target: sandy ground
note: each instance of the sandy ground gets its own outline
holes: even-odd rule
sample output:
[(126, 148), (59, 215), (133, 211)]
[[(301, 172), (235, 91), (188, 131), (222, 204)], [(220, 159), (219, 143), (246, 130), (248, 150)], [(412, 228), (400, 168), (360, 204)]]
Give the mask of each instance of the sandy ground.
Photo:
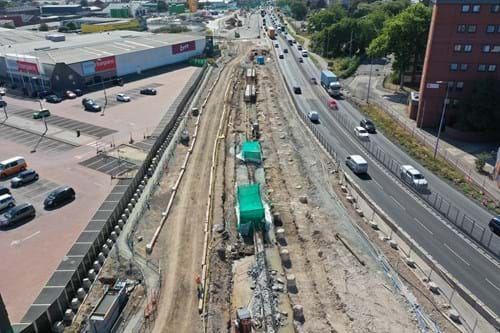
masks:
[(228, 64), (222, 73), (219, 82), (215, 87), (201, 119), (197, 143), (192, 153), (191, 158), (175, 199), (173, 208), (160, 237), (156, 250), (160, 255), (160, 264), (163, 272), (162, 292), (154, 332), (201, 332), (202, 324), (197, 310), (198, 300), (195, 280), (201, 273), (201, 256), (203, 252), (204, 223), (208, 190), (212, 152), (221, 114), (223, 110), (222, 105), (223, 98), (233, 66), (239, 63), (237, 58)]
[[(317, 142), (311, 141), (294, 114), (293, 106), (285, 99), (276, 96), (286, 96), (283, 86), (277, 76), (278, 71), (272, 63), (265, 67), (259, 67), (258, 75), (260, 79), (258, 109), (265, 121), (260, 121), (262, 126), (267, 184), (271, 200), (283, 223), (287, 239), (287, 245), (291, 258), (291, 263), (286, 269), (287, 273), (296, 274), (298, 292), (290, 295), (292, 303), (304, 306), (305, 322), (296, 324), (298, 331), (309, 332), (418, 332), (417, 328), (405, 302), (390, 285), (350, 224), (348, 216), (331, 188), (333, 177), (330, 172), (334, 167), (317, 147)], [(339, 232), (367, 265), (363, 266), (334, 236)], [(300, 203), (298, 199), (302, 194), (308, 197), (308, 204)]]

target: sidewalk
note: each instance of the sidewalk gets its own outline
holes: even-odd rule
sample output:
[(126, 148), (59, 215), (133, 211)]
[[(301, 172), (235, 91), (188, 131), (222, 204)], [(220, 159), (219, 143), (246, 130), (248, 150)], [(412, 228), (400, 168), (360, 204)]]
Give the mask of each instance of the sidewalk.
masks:
[[(441, 139), (439, 143), (438, 153), (445, 159), (456, 167), (474, 183), (481, 188), (495, 200), (500, 202), (500, 188), (496, 181), (492, 180), (489, 175), (493, 169), (492, 165), (488, 163), (485, 167), (486, 174), (479, 174), (475, 168), (475, 154), (485, 151), (496, 151), (499, 146), (488, 144), (477, 144), (462, 142), (455, 142), (446, 138), (446, 133), (442, 133)], [(385, 89), (383, 86), (384, 77), (390, 73), (390, 65), (383, 66), (379, 65), (373, 67), (369, 102), (376, 104), (391, 115), (391, 117), (404, 126), (428, 145), (434, 148), (436, 141), (436, 130), (427, 130), (416, 127), (416, 122), (408, 117), (407, 112), (407, 107), (408, 93), (402, 92), (395, 92)], [(361, 65), (352, 79), (345, 81), (345, 88), (351, 96), (366, 101), (369, 75), (369, 65)]]

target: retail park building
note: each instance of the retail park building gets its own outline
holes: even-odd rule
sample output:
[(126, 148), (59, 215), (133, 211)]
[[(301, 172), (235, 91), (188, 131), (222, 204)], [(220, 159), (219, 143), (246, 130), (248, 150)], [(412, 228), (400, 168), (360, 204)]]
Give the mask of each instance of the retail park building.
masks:
[(144, 32), (126, 31), (115, 31), (93, 34), (48, 34), (34, 33), (30, 31), (15, 31), (7, 29), (0, 29), (0, 77), (11, 86), (21, 89), (30, 94), (44, 90), (49, 90), (57, 92), (74, 89), (85, 89), (119, 77), (135, 74), (140, 74), (144, 71), (185, 61), (204, 52), (206, 43), (205, 36), (190, 33), (182, 34), (156, 34)]

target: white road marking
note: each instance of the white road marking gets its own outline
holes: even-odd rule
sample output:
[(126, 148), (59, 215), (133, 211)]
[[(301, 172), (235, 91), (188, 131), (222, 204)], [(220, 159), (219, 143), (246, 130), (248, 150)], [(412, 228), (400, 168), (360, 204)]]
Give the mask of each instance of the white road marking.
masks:
[(500, 288), (499, 288), (489, 280), (486, 278), (484, 279), (498, 291), (500, 292)]
[(433, 232), (429, 229), (420, 221), (416, 218), (414, 216), (414, 220), (419, 224), (427, 231), (431, 234), (433, 235)]
[(380, 187), (382, 190), (383, 188), (382, 186), (377, 180), (373, 179), (372, 179), (376, 185)]
[(405, 210), (405, 207), (401, 204), (392, 196), (390, 196), (395, 203), (404, 210)]
[(38, 231), (24, 238), (19, 240), (15, 240), (10, 243), (11, 246), (17, 245), (21, 243), (22, 242), (26, 241), (40, 234), (40, 231)]
[(467, 265), (470, 266), (470, 264), (459, 255), (451, 248), (445, 243), (442, 244), (447, 248), (457, 257), (461, 260)]

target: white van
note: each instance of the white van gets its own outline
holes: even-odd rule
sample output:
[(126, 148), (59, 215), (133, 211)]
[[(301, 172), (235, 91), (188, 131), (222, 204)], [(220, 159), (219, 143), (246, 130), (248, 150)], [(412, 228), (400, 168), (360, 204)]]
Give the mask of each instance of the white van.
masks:
[(363, 174), (367, 173), (368, 169), (368, 164), (364, 158), (359, 155), (351, 155), (347, 157), (346, 161), (346, 165), (356, 174)]
[(414, 187), (418, 190), (423, 191), (421, 190), (426, 190), (428, 186), (428, 183), (424, 176), (416, 169), (413, 166), (409, 165), (402, 165), (400, 168), (400, 176), (404, 181), (408, 183)]
[(0, 196), (0, 211), (4, 210), (5, 208), (9, 208), (15, 206), (16, 203), (14, 198), (9, 194), (4, 194)]

